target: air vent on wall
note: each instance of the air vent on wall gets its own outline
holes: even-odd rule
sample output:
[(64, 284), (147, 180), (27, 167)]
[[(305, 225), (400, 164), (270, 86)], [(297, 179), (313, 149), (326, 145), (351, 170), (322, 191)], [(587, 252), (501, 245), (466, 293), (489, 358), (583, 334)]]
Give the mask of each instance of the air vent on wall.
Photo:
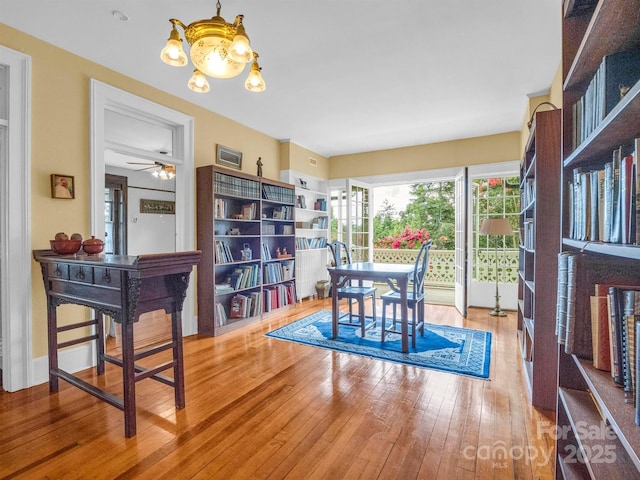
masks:
[(315, 167), (317, 167), (317, 160), (311, 157), (309, 157), (309, 164)]

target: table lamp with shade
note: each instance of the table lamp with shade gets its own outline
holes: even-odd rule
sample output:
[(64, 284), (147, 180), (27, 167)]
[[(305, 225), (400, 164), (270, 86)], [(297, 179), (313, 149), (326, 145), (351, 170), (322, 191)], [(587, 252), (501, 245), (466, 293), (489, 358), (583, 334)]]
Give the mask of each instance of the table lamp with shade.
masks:
[[(482, 221), (479, 232), (482, 235), (495, 236), (513, 235), (513, 229), (508, 219), (504, 218), (489, 218)], [(505, 312), (501, 310), (499, 300), (500, 298), (498, 284), (499, 275), (498, 268), (498, 263), (497, 240), (495, 243), (495, 259), (496, 269), (495, 273), (496, 279), (495, 308), (489, 312), (490, 315), (495, 316), (506, 316)]]

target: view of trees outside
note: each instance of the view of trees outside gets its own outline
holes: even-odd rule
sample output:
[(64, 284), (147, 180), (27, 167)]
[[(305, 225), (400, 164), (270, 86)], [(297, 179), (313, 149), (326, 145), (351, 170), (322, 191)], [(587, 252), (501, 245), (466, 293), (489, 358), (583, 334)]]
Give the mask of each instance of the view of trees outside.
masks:
[[(405, 210), (399, 210), (395, 205), (404, 203), (388, 196), (379, 204), (375, 213), (373, 226), (374, 247), (385, 248), (419, 249), (420, 245), (429, 239), (433, 241), (433, 249), (453, 250), (455, 246), (454, 239), (455, 206), (454, 202), (455, 182), (445, 181), (417, 183), (407, 186), (409, 195)], [(518, 215), (520, 206), (519, 181), (518, 177), (472, 179), (473, 212), (475, 229), (478, 230), (480, 223), (483, 219), (505, 217), (509, 219), (516, 233), (518, 229)], [(504, 237), (502, 248), (517, 248), (517, 235)], [(487, 236), (475, 235), (475, 248), (487, 248)], [(379, 196), (377, 187), (374, 196)]]
[(398, 211), (388, 198), (385, 199), (375, 213), (373, 222), (374, 238), (374, 248), (419, 249), (421, 244), (430, 239), (434, 243), (432, 248), (454, 250), (454, 228), (455, 214), (454, 193), (455, 185), (453, 181), (419, 183), (408, 186), (409, 192), (409, 201), (404, 210)]

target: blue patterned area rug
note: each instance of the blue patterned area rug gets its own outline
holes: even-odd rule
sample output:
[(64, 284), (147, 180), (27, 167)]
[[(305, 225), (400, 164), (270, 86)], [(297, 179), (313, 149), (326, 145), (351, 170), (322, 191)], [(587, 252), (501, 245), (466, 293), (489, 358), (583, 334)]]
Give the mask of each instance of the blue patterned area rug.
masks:
[(401, 338), (399, 334), (390, 333), (386, 334), (384, 344), (380, 339), (380, 323), (366, 331), (365, 338), (361, 338), (361, 331), (359, 327), (340, 326), (338, 339), (332, 341), (332, 324), (330, 311), (322, 310), (271, 332), (267, 336), (283, 340), (389, 361), (425, 368), (482, 378), (489, 378), (489, 372), (492, 332), (441, 325), (425, 324), (424, 338), (418, 334), (415, 349), (411, 348), (411, 339), (409, 339), (409, 353), (401, 353)]

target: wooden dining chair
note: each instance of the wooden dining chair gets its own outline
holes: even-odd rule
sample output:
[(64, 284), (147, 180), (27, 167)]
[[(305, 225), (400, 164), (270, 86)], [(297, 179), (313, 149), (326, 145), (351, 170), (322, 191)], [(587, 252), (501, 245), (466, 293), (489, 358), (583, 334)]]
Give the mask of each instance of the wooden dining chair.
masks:
[[(376, 288), (359, 285), (354, 285), (350, 279), (344, 286), (337, 289), (333, 288), (333, 295), (338, 295), (338, 301), (342, 299), (347, 299), (349, 309), (348, 320), (338, 320), (339, 325), (358, 326), (361, 328), (362, 337), (365, 337), (365, 330), (371, 326), (375, 326), (376, 320)], [(347, 245), (343, 242), (335, 241), (328, 244), (333, 257), (333, 262), (335, 266), (339, 266), (351, 263), (351, 257)], [(372, 298), (373, 320), (369, 325), (366, 325), (365, 318), (365, 300), (370, 297)], [(357, 321), (354, 321), (353, 308), (352, 304), (354, 300), (358, 302), (358, 314)]]
[[(407, 290), (407, 307), (412, 310), (410, 320), (409, 334), (412, 338), (412, 347), (416, 348), (416, 331), (420, 332), (421, 336), (424, 336), (424, 301), (425, 297), (424, 286), (424, 279), (428, 265), (429, 250), (432, 245), (431, 240), (421, 246), (418, 256), (416, 260), (413, 274)], [(382, 342), (385, 338), (385, 333), (402, 333), (396, 327), (397, 323), (401, 323), (396, 311), (400, 304), (401, 297), (400, 291), (396, 289), (381, 295), (382, 303), (381, 337)], [(393, 320), (390, 328), (386, 329), (386, 312), (388, 304), (393, 306)]]

